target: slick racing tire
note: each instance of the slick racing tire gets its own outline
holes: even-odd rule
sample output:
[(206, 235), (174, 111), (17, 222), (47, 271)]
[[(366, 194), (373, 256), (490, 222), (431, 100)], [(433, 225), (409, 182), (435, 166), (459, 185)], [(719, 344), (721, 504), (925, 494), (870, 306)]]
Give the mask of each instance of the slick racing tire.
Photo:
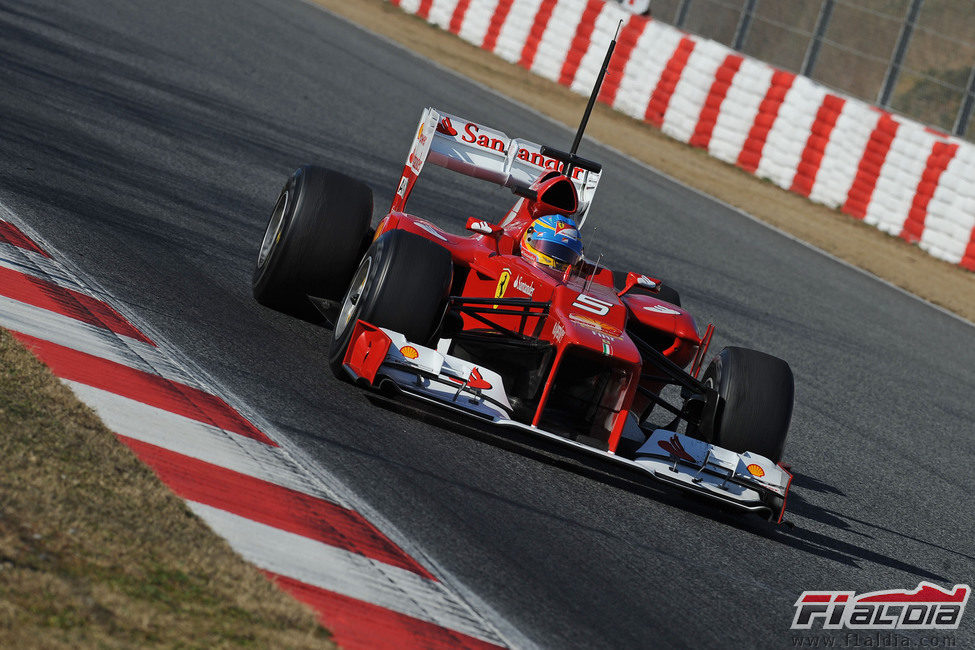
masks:
[[(643, 287), (637, 286), (631, 289), (629, 293), (648, 295), (679, 307), (681, 303), (679, 294), (677, 290), (667, 285), (661, 283), (659, 292), (655, 293)], [(613, 271), (614, 284), (617, 291), (621, 291), (626, 285), (627, 273), (618, 271)]]
[(736, 452), (754, 452), (778, 463), (781, 459), (791, 419), (794, 400), (794, 381), (791, 369), (785, 361), (761, 352), (737, 347), (725, 347), (707, 368), (702, 378), (704, 384), (717, 390), (721, 398), (717, 411), (714, 431), (709, 442)]
[(429, 343), (439, 328), (445, 312), (453, 275), (453, 265), (449, 251), (435, 243), (420, 236), (400, 230), (392, 230), (379, 237), (364, 255), (343, 299), (338, 318), (333, 330), (329, 351), (329, 366), (338, 379), (349, 380), (348, 375), (342, 365), (356, 321), (360, 319), (379, 327), (384, 327), (403, 334), (409, 341), (422, 345)]
[(313, 166), (302, 166), (292, 174), (275, 203), (260, 248), (252, 282), (253, 295), (260, 304), (296, 317), (317, 322), (322, 321), (306, 296), (338, 300), (343, 294), (369, 241), (373, 202), (372, 191), (363, 183), (335, 171)]

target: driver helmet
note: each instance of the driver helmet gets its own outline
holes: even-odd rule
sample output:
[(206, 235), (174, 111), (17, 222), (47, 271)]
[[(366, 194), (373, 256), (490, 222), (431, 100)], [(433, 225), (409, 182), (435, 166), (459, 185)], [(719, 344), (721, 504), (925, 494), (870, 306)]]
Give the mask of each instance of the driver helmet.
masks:
[(547, 215), (534, 220), (523, 235), (520, 248), (522, 257), (537, 266), (553, 269), (563, 273), (567, 268), (575, 265), (583, 259), (583, 246), (578, 228), (574, 220), (568, 217), (559, 215)]

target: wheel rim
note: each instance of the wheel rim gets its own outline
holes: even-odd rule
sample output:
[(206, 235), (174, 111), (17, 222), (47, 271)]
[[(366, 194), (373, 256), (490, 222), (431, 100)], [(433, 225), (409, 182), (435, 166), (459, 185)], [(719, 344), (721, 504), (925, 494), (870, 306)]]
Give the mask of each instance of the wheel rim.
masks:
[(284, 221), (284, 216), (289, 203), (290, 193), (286, 188), (281, 193), (274, 207), (259, 251), (258, 266), (263, 268), (270, 257), (272, 252), (280, 240), (281, 233), (283, 229)]
[(360, 265), (350, 284), (349, 288), (345, 295), (337, 320), (334, 331), (334, 339), (339, 340), (347, 327), (355, 318), (361, 309), (361, 298), (365, 291), (371, 266), (371, 258), (366, 257)]

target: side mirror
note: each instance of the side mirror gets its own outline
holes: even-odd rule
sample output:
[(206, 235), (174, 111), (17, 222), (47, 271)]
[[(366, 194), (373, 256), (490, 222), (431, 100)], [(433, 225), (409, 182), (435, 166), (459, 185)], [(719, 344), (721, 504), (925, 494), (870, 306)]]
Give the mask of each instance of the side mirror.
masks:
[(473, 232), (496, 238), (500, 236), (504, 231), (502, 227), (495, 224), (491, 224), (486, 221), (474, 217), (470, 217), (467, 222), (466, 229)]
[(641, 274), (629, 271), (624, 288), (618, 293), (618, 297), (621, 297), (637, 286), (639, 286), (655, 293), (659, 292), (660, 286), (660, 281)]

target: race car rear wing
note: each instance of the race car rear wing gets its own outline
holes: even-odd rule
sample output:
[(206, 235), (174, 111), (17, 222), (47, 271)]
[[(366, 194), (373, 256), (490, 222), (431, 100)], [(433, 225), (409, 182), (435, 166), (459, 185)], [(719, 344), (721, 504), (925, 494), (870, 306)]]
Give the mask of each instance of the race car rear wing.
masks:
[[(524, 192), (545, 171), (564, 169), (564, 163), (544, 153), (541, 145), (525, 140), (509, 138), (506, 134), (486, 126), (427, 107), (423, 113), (392, 206), (393, 211), (403, 211), (413, 187), (426, 161), (463, 174), (510, 188), (517, 193)], [(573, 166), (570, 171), (579, 199), (576, 219), (579, 226), (584, 223), (601, 175), (599, 171)]]

